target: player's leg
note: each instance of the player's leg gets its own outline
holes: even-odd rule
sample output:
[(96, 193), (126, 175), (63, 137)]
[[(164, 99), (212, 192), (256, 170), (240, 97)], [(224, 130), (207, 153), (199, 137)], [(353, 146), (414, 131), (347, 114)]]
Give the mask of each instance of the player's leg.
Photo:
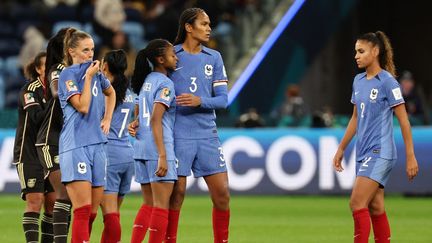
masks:
[(385, 211), (384, 200), (384, 188), (379, 188), (375, 196), (369, 204), (369, 210), (371, 217), (372, 224), (374, 233), (374, 238), (376, 243), (389, 243), (391, 235), (390, 228), (387, 216)]
[(46, 171), (49, 171), (48, 178), (56, 194), (56, 200), (54, 205), (53, 216), (53, 226), (54, 238), (56, 243), (66, 243), (67, 241), (68, 231), (70, 222), (71, 208), (71, 203), (64, 185), (61, 181), (61, 176), (59, 163), (58, 148), (57, 146), (46, 145), (44, 146), (36, 146), (37, 150), (39, 159), (42, 165)]
[(230, 196), (228, 184), (228, 177), (226, 172), (222, 172), (224, 173), (220, 173), (204, 177), (205, 181), (206, 181), (213, 204), (213, 209), (212, 218), (213, 224), (214, 242), (217, 243), (228, 242), (229, 227), (230, 215), (230, 210), (229, 206)]
[(45, 180), (45, 185), (44, 206), (44, 215), (42, 216), (41, 225), (41, 243), (52, 243), (54, 239), (53, 228), (53, 212), (54, 204), (56, 199), (56, 195), (53, 188), (50, 183), (47, 177)]
[(370, 230), (370, 220), (371, 220), (368, 207), (369, 204), (374, 197), (377, 192), (379, 185), (377, 182), (367, 177), (361, 176), (357, 176), (354, 184), (350, 200), (350, 206), (352, 213), (354, 221), (354, 243), (367, 243), (369, 238)]
[(153, 201), (151, 188), (150, 181), (144, 161), (140, 160), (135, 160), (135, 181), (141, 184), (141, 191), (143, 199), (143, 203), (138, 211), (134, 221), (131, 239), (131, 243), (140, 243), (144, 240), (149, 224), (153, 206)]
[(173, 182), (152, 182), (151, 186), (153, 194), (153, 208), (150, 221), (149, 228), (149, 243), (162, 243), (165, 237), (168, 224), (169, 208), (170, 197), (172, 193), (174, 184)]

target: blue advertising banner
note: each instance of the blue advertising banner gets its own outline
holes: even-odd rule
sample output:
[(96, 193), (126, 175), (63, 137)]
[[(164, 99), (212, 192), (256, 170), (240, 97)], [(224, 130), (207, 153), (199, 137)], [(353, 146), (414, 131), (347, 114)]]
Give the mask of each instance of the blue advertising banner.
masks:
[[(355, 178), (355, 163), (354, 140), (347, 149), (343, 161), (345, 170), (340, 173), (334, 171), (332, 165), (332, 158), (344, 133), (344, 129), (220, 129), (219, 133), (223, 146), (223, 150), (229, 171), (230, 189), (233, 194), (345, 194), (350, 192)], [(413, 136), (416, 156), (419, 163), (420, 171), (418, 177), (412, 182), (408, 181), (405, 171), (405, 149), (403, 139), (399, 128), (395, 128), (395, 138), (398, 151), (398, 160), (386, 188), (386, 192), (399, 193), (428, 194), (432, 192), (431, 178), (432, 170), (432, 165), (429, 161), (432, 153), (432, 128), (413, 128)], [(15, 168), (12, 164), (12, 159), (14, 136), (14, 130), (0, 130), (0, 192), (19, 192), (19, 183)], [(190, 177), (188, 181), (188, 193), (201, 193), (207, 190), (204, 180)], [(132, 191), (140, 191), (139, 185), (135, 182), (132, 186)]]

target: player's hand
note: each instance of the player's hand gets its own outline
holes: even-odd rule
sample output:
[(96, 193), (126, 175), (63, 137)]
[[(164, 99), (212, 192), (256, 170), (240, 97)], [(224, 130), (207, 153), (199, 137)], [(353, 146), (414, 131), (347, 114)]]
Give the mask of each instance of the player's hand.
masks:
[(136, 133), (138, 129), (139, 125), (139, 121), (138, 120), (134, 120), (130, 123), (129, 123), (128, 127), (128, 131), (131, 136), (134, 137), (136, 136)]
[(100, 61), (96, 60), (94, 61), (93, 61), (87, 69), (86, 72), (86, 76), (88, 76), (92, 77), (99, 71), (100, 65)]
[(100, 126), (102, 130), (105, 135), (108, 135), (110, 127), (111, 120), (106, 118), (103, 118), (101, 122), (101, 125)]
[(201, 105), (201, 98), (192, 94), (188, 93), (183, 93), (183, 94), (176, 96), (176, 104), (181, 106), (185, 106), (196, 107)]
[(340, 149), (339, 148), (334, 156), (333, 160), (333, 164), (334, 168), (337, 172), (342, 172), (344, 169), (341, 163), (343, 158), (344, 152), (344, 151)]
[(418, 169), (419, 170), (417, 161), (414, 155), (412, 156), (407, 157), (406, 166), (406, 171), (408, 178), (409, 181), (411, 182), (418, 173)]
[(156, 176), (160, 177), (164, 177), (167, 173), (168, 167), (166, 159), (166, 156), (159, 156), (158, 162), (158, 166), (156, 171), (155, 174)]

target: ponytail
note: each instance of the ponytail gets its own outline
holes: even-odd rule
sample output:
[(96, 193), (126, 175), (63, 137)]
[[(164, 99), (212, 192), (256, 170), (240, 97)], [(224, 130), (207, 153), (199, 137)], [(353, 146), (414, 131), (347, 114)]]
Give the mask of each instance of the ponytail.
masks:
[(165, 54), (167, 47), (172, 46), (171, 43), (166, 40), (162, 39), (155, 39), (150, 41), (146, 48), (139, 51), (136, 58), (134, 71), (131, 80), (131, 85), (133, 92), (139, 95), (139, 93), (147, 75), (150, 74), (155, 66), (159, 65), (156, 60), (156, 58)]
[(384, 69), (394, 76), (395, 78), (396, 76), (396, 70), (393, 59), (393, 49), (392, 47), (389, 39), (385, 33), (381, 31), (378, 31), (374, 33), (370, 32), (365, 34), (356, 39), (359, 40), (363, 40), (372, 43), (373, 46), (377, 46), (379, 49), (379, 54), (378, 59), (380, 67)]
[(124, 99), (126, 95), (127, 88), (129, 87), (129, 81), (126, 77), (124, 73), (127, 68), (127, 61), (126, 52), (123, 49), (110, 51), (104, 56), (104, 61), (108, 66), (109, 72), (113, 75), (114, 79), (112, 82), (112, 85), (116, 93), (116, 102), (115, 107), (123, 103)]

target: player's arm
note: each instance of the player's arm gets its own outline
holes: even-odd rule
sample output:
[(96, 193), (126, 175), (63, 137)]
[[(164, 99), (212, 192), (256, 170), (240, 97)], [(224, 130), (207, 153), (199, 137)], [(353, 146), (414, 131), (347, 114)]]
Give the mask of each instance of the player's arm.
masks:
[(344, 135), (340, 143), (336, 153), (333, 159), (333, 165), (336, 171), (340, 172), (344, 169), (341, 164), (343, 158), (344, 152), (346, 148), (354, 136), (355, 136), (357, 127), (357, 118), (358, 120), (357, 113), (357, 109), (355, 104), (354, 106), (352, 116), (348, 124)]
[(56, 69), (49, 74), (49, 80), (50, 90), (53, 97), (56, 98), (58, 97), (58, 85), (59, 75), (60, 71)]
[(176, 97), (176, 101), (178, 105), (183, 106), (199, 107), (210, 109), (223, 109), (227, 107), (228, 101), (228, 97), (227, 82), (218, 82), (213, 84), (213, 89), (214, 97), (202, 97), (196, 96), (190, 93), (184, 93)]
[(106, 97), (105, 100), (105, 111), (104, 116), (101, 122), (101, 127), (104, 134), (108, 134), (109, 132), (111, 122), (116, 102), (116, 94), (114, 88), (110, 86), (102, 91)]
[(69, 98), (69, 101), (74, 108), (79, 112), (83, 114), (87, 114), (88, 113), (91, 101), (91, 82), (93, 77), (97, 72), (99, 69), (99, 61), (96, 60), (90, 65), (86, 71), (85, 77), (85, 81), (81, 94), (73, 95), (73, 96)]
[(159, 157), (158, 162), (158, 167), (155, 173), (157, 176), (162, 177), (166, 175), (168, 169), (166, 153), (165, 147), (163, 139), (163, 132), (162, 119), (164, 114), (168, 107), (164, 104), (159, 102), (155, 102), (153, 107), (153, 111), (150, 122), (152, 130), (153, 136), (157, 149)]
[(400, 104), (393, 108), (395, 114), (399, 122), (404, 141), (405, 145), (406, 155), (406, 172), (409, 180), (412, 181), (418, 173), (418, 164), (414, 153), (414, 149), (412, 137), (411, 129), (408, 117), (405, 106), (405, 104)]

